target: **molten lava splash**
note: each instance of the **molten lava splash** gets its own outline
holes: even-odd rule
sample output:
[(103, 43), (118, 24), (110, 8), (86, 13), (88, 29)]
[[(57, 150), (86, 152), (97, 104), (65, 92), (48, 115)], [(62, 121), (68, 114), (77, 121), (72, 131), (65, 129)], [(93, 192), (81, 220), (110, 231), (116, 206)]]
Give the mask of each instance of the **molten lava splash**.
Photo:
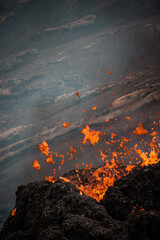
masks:
[(98, 143), (99, 139), (100, 131), (90, 130), (89, 126), (87, 124), (86, 128), (85, 128), (80, 132), (85, 135), (83, 142), (83, 144), (86, 144), (86, 141), (89, 140), (90, 140), (91, 144), (94, 145), (96, 144), (94, 143)]
[(36, 159), (32, 165), (33, 168), (37, 170), (39, 170), (41, 167), (37, 160)]
[(142, 135), (147, 134), (148, 131), (147, 130), (143, 128), (143, 126), (142, 122), (140, 122), (135, 130), (134, 132), (133, 130), (133, 134), (136, 135)]
[(155, 149), (152, 149), (149, 155), (149, 158), (148, 156), (148, 152), (142, 152), (142, 150), (138, 149), (137, 148), (137, 143), (135, 146), (135, 150), (137, 154), (141, 157), (142, 161), (143, 161), (141, 165), (144, 166), (148, 166), (150, 164), (155, 164), (159, 161), (158, 157), (158, 153), (155, 152)]
[(54, 161), (52, 161), (52, 156), (53, 158), (52, 154), (48, 154), (48, 156), (45, 161), (45, 162), (49, 164), (53, 164), (54, 166)]
[(53, 180), (53, 176), (50, 176), (46, 177), (45, 175), (45, 179), (46, 181), (54, 183), (56, 181)]
[(49, 148), (47, 143), (44, 141), (42, 143), (38, 145), (38, 148), (41, 153), (43, 153), (48, 157)]
[[(105, 165), (93, 171), (91, 163), (86, 165), (86, 167), (83, 171), (79, 170), (79, 166), (77, 163), (76, 166), (75, 175), (67, 178), (59, 177), (65, 182), (70, 182), (75, 185), (81, 192), (94, 198), (98, 201), (102, 199), (109, 186), (113, 186), (115, 181), (130, 172), (134, 167), (139, 166), (147, 166), (150, 164), (156, 164), (160, 160), (158, 156), (160, 146), (158, 132), (152, 129), (152, 141), (148, 145), (150, 148), (150, 152), (146, 152), (136, 144), (131, 146), (133, 147), (125, 146), (129, 143), (133, 142), (133, 140), (122, 136), (121, 139), (115, 140), (117, 138), (117, 134), (111, 132), (110, 138), (110, 142), (104, 141), (107, 145), (107, 150), (106, 148), (107, 155), (99, 149), (100, 157), (104, 164)], [(92, 129), (87, 125), (81, 132), (85, 136), (82, 144), (86, 144), (87, 140), (89, 140), (91, 144), (95, 146), (98, 141), (107, 135), (106, 133), (101, 133), (100, 131), (96, 131)], [(62, 169), (62, 165), (66, 162), (63, 155), (54, 152), (50, 152), (49, 153), (49, 148), (47, 143), (44, 141), (38, 145), (38, 149), (47, 156), (46, 163), (50, 164), (54, 164), (53, 157), (53, 153), (57, 158), (61, 158), (60, 164), (58, 170)], [(144, 129), (141, 121), (133, 133), (134, 136), (148, 134), (148, 130)], [(69, 147), (67, 143), (64, 144), (70, 149), (71, 153), (67, 153), (68, 159), (69, 160), (73, 159), (73, 155), (77, 155), (77, 151), (73, 147)], [(110, 146), (115, 143), (119, 145), (118, 151), (114, 151), (110, 152), (111, 150)], [(50, 177), (45, 177), (45, 180), (53, 183), (57, 181), (55, 177), (53, 181), (53, 176), (48, 176)], [(32, 166), (39, 171), (40, 166), (37, 160), (35, 160)], [(137, 160), (134, 164), (130, 161), (133, 159), (135, 160), (135, 157), (132, 157), (133, 152), (138, 154)], [(129, 164), (124, 165), (124, 160), (127, 155), (130, 159)], [(88, 174), (87, 177), (87, 183), (84, 182), (83, 177), (84, 174)], [(141, 138), (139, 144), (147, 145), (146, 141), (144, 141)], [(84, 151), (83, 148), (80, 145), (80, 149), (83, 155)], [(111, 158), (111, 162), (107, 160), (109, 154)], [(56, 175), (55, 168), (52, 174)], [(127, 115), (126, 119), (129, 120), (130, 119)], [(142, 161), (138, 161), (138, 156), (141, 160)], [(83, 162), (81, 166), (85, 165)], [(77, 158), (74, 159), (77, 160)]]
[(65, 128), (69, 127), (72, 123), (67, 123), (64, 121), (62, 121), (63, 125), (64, 129)]

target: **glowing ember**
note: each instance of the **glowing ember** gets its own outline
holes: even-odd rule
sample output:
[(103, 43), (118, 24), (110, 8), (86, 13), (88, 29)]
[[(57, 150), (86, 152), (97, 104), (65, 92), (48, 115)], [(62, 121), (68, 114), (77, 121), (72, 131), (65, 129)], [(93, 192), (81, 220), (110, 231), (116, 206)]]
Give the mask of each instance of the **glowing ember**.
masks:
[(79, 99), (80, 97), (79, 92), (77, 90), (76, 94)]
[(158, 156), (158, 155), (153, 148), (153, 151), (152, 149), (149, 155), (149, 156), (148, 158), (148, 153), (146, 152), (142, 152), (142, 150), (138, 149), (137, 148), (137, 143), (135, 146), (135, 150), (138, 155), (139, 155), (142, 160), (143, 161), (141, 165), (144, 166), (148, 166), (150, 164), (155, 164), (159, 161)]
[(46, 181), (54, 183), (56, 181), (53, 180), (53, 176), (50, 176), (46, 177), (45, 175), (45, 179)]
[(16, 212), (17, 209), (15, 207), (11, 212), (11, 216), (14, 216)]
[(111, 138), (113, 139), (116, 135), (117, 134), (111, 133)]
[(130, 120), (130, 117), (128, 116), (125, 117), (126, 120)]
[(43, 153), (48, 157), (49, 148), (47, 143), (44, 141), (42, 143), (38, 145), (38, 148), (41, 153)]
[(109, 71), (105, 71), (109, 74), (111, 74), (113, 73)]
[(76, 151), (73, 147), (69, 147), (69, 148), (72, 153), (76, 153)]
[(63, 180), (65, 182), (70, 182), (70, 180), (66, 178), (62, 177), (59, 177), (59, 179)]
[(96, 106), (92, 108), (92, 110), (96, 110), (97, 108), (97, 106)]
[(90, 140), (91, 144), (94, 145), (96, 144), (94, 143), (98, 143), (99, 139), (100, 131), (90, 130), (89, 126), (87, 124), (86, 128), (85, 128), (80, 132), (85, 135), (83, 142), (83, 144), (86, 144), (86, 141), (89, 140)]
[(147, 130), (143, 128), (143, 126), (142, 122), (140, 122), (135, 130), (134, 132), (133, 130), (133, 134), (136, 135), (142, 135), (147, 134), (148, 131)]
[(62, 121), (63, 125), (64, 129), (65, 128), (69, 127), (72, 123), (67, 123), (64, 121)]
[(33, 168), (37, 170), (39, 170), (41, 167), (37, 160), (36, 159), (32, 165)]
[(54, 161), (52, 161), (52, 154), (48, 154), (48, 156), (46, 160), (45, 159), (46, 163), (51, 164), (55, 165), (54, 164)]

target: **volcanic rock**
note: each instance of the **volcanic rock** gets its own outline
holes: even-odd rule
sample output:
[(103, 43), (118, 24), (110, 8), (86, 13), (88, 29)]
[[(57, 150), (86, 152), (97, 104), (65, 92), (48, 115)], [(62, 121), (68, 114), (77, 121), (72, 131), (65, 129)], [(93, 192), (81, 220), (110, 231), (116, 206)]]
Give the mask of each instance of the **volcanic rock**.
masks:
[(155, 165), (135, 169), (130, 173), (115, 182), (114, 186), (109, 188), (104, 197), (99, 203), (94, 199), (81, 193), (75, 186), (68, 182), (64, 183), (62, 179), (55, 183), (43, 182), (36, 182), (25, 185), (19, 186), (16, 195), (17, 197), (15, 207), (17, 209), (14, 216), (9, 216), (4, 225), (0, 234), (0, 239), (5, 240), (26, 240), (33, 239), (41, 240), (45, 239), (50, 240), (78, 240), (82, 239), (89, 240), (107, 240), (111, 239), (119, 240), (134, 239), (153, 240), (160, 239), (160, 234), (159, 230), (160, 222), (160, 205), (159, 201), (160, 197), (160, 162)]

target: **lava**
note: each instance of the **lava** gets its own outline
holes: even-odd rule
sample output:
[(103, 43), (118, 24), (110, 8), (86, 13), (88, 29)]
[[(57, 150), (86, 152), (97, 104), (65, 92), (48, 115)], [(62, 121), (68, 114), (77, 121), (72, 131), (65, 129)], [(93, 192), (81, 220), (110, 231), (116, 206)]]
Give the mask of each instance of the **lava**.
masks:
[(72, 123), (67, 123), (64, 121), (62, 121), (64, 129), (65, 128), (66, 128), (70, 126), (71, 126)]
[(16, 212), (17, 209), (15, 207), (11, 212), (11, 216), (14, 216)]
[(76, 95), (79, 99), (80, 97), (79, 92), (77, 90)]
[(36, 159), (32, 165), (33, 168), (39, 170), (41, 167), (37, 160)]
[(90, 140), (91, 144), (94, 145), (96, 144), (94, 143), (98, 143), (99, 139), (100, 131), (96, 131), (92, 129), (91, 131), (90, 128), (88, 125), (80, 132), (85, 135), (83, 142), (83, 144), (86, 144), (86, 141), (89, 140)]
[(133, 133), (135, 135), (142, 135), (147, 134), (148, 131), (147, 130), (143, 128), (143, 126), (142, 122), (139, 122), (139, 123), (136, 129), (135, 128), (135, 132), (134, 130)]
[[(115, 181), (116, 180), (129, 173), (134, 168), (137, 166), (146, 166), (158, 163), (160, 159), (159, 158), (159, 148), (160, 146), (158, 132), (153, 129), (150, 135), (152, 138), (151, 142), (148, 143), (142, 139), (138, 139), (139, 143), (144, 145), (142, 149), (138, 144), (134, 144), (132, 138), (127, 138), (123, 136), (119, 139), (117, 139), (117, 134), (112, 132), (111, 131), (110, 138), (110, 142), (104, 139), (104, 141), (107, 145), (107, 150), (106, 148), (107, 155), (99, 148), (99, 153), (104, 165), (96, 169), (92, 170), (92, 163), (86, 165), (82, 172), (80, 168), (78, 163), (75, 164), (76, 169), (75, 171), (75, 175), (67, 178), (62, 177), (58, 177), (65, 182), (70, 182), (75, 185), (80, 191), (89, 196), (95, 199), (99, 202), (103, 197), (109, 186), (113, 186)], [(84, 146), (87, 142), (88, 139), (93, 146), (101, 140), (107, 136), (107, 134), (91, 129), (87, 124), (86, 127), (81, 130), (81, 134), (85, 135), (83, 141)], [(53, 153), (57, 158), (61, 157), (61, 161), (58, 170), (62, 169), (62, 165), (67, 161), (63, 155), (54, 152), (50, 152), (48, 145), (44, 140), (38, 147), (39, 151), (47, 156), (46, 163), (54, 165), (53, 157)], [(140, 122), (136, 128), (132, 133), (135, 137), (138, 135), (142, 136), (147, 134), (148, 132), (143, 126), (142, 122)], [(69, 160), (73, 159), (73, 155), (77, 155), (77, 150), (66, 143), (65, 145), (68, 147), (71, 153), (67, 153), (67, 154)], [(45, 180), (54, 183), (57, 181), (56, 177), (50, 176), (45, 178)], [(35, 160), (32, 166), (35, 169), (39, 170), (40, 166), (37, 160)], [(111, 151), (111, 144), (119, 144), (117, 151)], [(124, 164), (124, 159), (127, 155), (130, 159), (129, 164)], [(82, 180), (84, 174), (87, 174), (87, 183)], [(144, 151), (144, 146), (148, 146), (150, 148), (149, 152)], [(82, 146), (79, 147), (83, 155), (84, 152)], [(138, 155), (136, 159), (132, 155), (133, 153)], [(53, 170), (53, 175), (56, 175), (56, 169)], [(124, 119), (130, 120), (129, 115)], [(130, 142), (132, 145), (131, 147), (127, 146)], [(134, 163), (132, 163), (131, 159), (134, 159)], [(109, 156), (112, 160), (108, 161)], [(86, 164), (82, 163), (82, 167)], [(108, 122), (108, 120), (105, 121)], [(74, 159), (77, 160), (77, 158)]]

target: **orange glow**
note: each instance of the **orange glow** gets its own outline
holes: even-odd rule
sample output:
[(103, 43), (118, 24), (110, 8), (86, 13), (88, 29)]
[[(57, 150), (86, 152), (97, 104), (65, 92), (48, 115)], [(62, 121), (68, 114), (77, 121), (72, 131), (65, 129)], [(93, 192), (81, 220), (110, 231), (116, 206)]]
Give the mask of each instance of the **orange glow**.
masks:
[(89, 140), (91, 141), (89, 142), (93, 145), (95, 145), (95, 143), (98, 143), (99, 139), (100, 131), (90, 130), (89, 126), (87, 124), (85, 129), (84, 127), (84, 129), (80, 132), (85, 135), (83, 142), (83, 144), (86, 144), (86, 141)]
[(149, 158), (148, 156), (148, 152), (144, 152), (140, 149), (137, 149), (137, 143), (134, 148), (135, 148), (136, 153), (139, 155), (142, 160), (142, 164), (140, 165), (145, 166), (147, 166), (151, 164), (155, 164), (158, 163), (159, 159), (158, 160), (158, 155), (155, 151), (155, 149), (153, 149), (150, 151)]
[(16, 212), (17, 209), (15, 207), (11, 212), (11, 216), (14, 216)]
[(125, 117), (126, 120), (130, 120), (130, 117), (128, 116)]
[(79, 92), (77, 90), (76, 94), (79, 99), (80, 97)]
[(64, 121), (62, 121), (64, 129), (65, 128), (66, 128), (70, 126), (71, 126), (72, 123), (67, 123)]
[(113, 139), (116, 135), (117, 134), (111, 133), (111, 138)]
[(52, 154), (48, 154), (48, 156), (45, 161), (47, 162), (45, 163), (52, 164), (54, 165), (54, 161), (52, 161)]
[(127, 165), (125, 169), (126, 169), (127, 172), (133, 171), (131, 170), (136, 166), (134, 165)]
[(37, 160), (36, 159), (32, 165), (33, 168), (37, 170), (40, 170), (41, 167)]
[(97, 106), (96, 106), (92, 108), (92, 110), (96, 110), (97, 108)]
[(111, 74), (113, 73), (109, 71), (105, 71), (109, 74)]
[(72, 153), (76, 153), (76, 151), (73, 147), (69, 147), (69, 148)]
[(42, 143), (38, 145), (38, 148), (41, 153), (43, 153), (48, 157), (49, 148), (47, 143), (44, 141)]
[(46, 181), (54, 183), (56, 181), (53, 180), (53, 176), (50, 176), (46, 177), (45, 175), (45, 179)]
[(63, 180), (65, 182), (70, 182), (70, 180), (66, 178), (62, 177), (59, 177), (59, 179)]
[(140, 122), (135, 130), (134, 132), (133, 130), (133, 134), (136, 135), (143, 135), (147, 134), (148, 131), (147, 130), (143, 128), (143, 126), (142, 122)]
[[(152, 130), (149, 136), (151, 140), (147, 141), (142, 139), (138, 137), (133, 137), (137, 139), (137, 144), (133, 145), (132, 139), (122, 136), (117, 140), (118, 135), (112, 132), (110, 136), (108, 133), (101, 133), (100, 131), (96, 131), (90, 128), (88, 124), (86, 127), (80, 133), (84, 135), (83, 144), (90, 143), (95, 146), (95, 144), (99, 142), (101, 134), (101, 141), (104, 138), (105, 145), (106, 149), (100, 149), (101, 144), (98, 144), (98, 151), (100, 155), (100, 159), (102, 160), (104, 165), (95, 170), (92, 169), (92, 163), (84, 163), (76, 162), (77, 158), (73, 157), (77, 152), (84, 153), (83, 149), (81, 145), (77, 147), (77, 151), (73, 147), (69, 147), (67, 143), (64, 144), (69, 148), (70, 152), (65, 155), (60, 154), (53, 152), (56, 157), (61, 157), (58, 169), (61, 170), (62, 168), (61, 166), (67, 162), (63, 157), (67, 155), (69, 160), (75, 161), (75, 175), (68, 178), (58, 177), (65, 182), (70, 182), (76, 186), (80, 191), (81, 196), (82, 192), (87, 195), (99, 201), (102, 199), (109, 186), (113, 186), (115, 181), (116, 180), (129, 173), (134, 167), (139, 166), (147, 166), (151, 164), (155, 164), (160, 161), (159, 154), (160, 143), (159, 142), (159, 132), (152, 128), (150, 129)], [(44, 141), (37, 146), (41, 152), (47, 156), (46, 163), (50, 164), (54, 164), (52, 158), (52, 154), (50, 154), (48, 144)], [(143, 128), (142, 122), (140, 122), (132, 134), (135, 135), (142, 135), (147, 134), (147, 130)], [(81, 180), (81, 175), (88, 174), (87, 171), (90, 171), (87, 179), (87, 183)], [(56, 179), (53, 180), (53, 176), (48, 176), (50, 177), (45, 177), (45, 180), (51, 182), (56, 182)], [(37, 170), (37, 164), (39, 164), (37, 160), (33, 164)], [(82, 174), (79, 169), (82, 165), (84, 168)], [(94, 156), (95, 160), (99, 159), (96, 153)], [(129, 158), (129, 162), (125, 163), (126, 159), (125, 157)], [(56, 169), (53, 170), (53, 175), (56, 175)], [(127, 115), (124, 119), (131, 120)], [(139, 208), (138, 207), (139, 211), (143, 211), (143, 208)], [(85, 148), (85, 152), (87, 152), (86, 146)], [(106, 122), (110, 121), (107, 118)], [(147, 148), (147, 151), (143, 150)], [(134, 162), (131, 162), (133, 158)], [(137, 154), (137, 157), (134, 155)]]

